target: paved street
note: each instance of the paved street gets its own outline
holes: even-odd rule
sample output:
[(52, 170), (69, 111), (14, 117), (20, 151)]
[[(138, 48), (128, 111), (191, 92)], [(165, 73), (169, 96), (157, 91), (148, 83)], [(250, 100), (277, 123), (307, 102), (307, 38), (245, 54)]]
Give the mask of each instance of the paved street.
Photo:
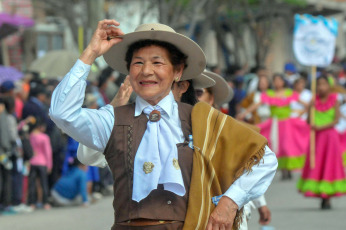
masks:
[[(275, 227), (275, 230), (346, 230), (346, 196), (332, 199), (332, 204), (333, 210), (325, 211), (320, 210), (320, 200), (316, 198), (306, 198), (297, 192), (296, 187), (296, 182), (299, 178), (300, 173), (294, 173), (294, 180), (290, 182), (284, 182), (280, 180), (280, 172), (278, 172), (276, 178), (266, 194), (268, 205), (272, 212), (272, 221), (271, 226)], [(253, 211), (252, 219), (250, 220), (249, 227), (250, 230), (259, 230), (261, 226), (257, 225), (259, 218), (257, 211)]]
[[(298, 174), (294, 174), (294, 181), (290, 182), (282, 182), (278, 174), (274, 182), (267, 193), (267, 200), (272, 212), (273, 218), (271, 226), (274, 226), (276, 230), (342, 230), (346, 229), (346, 197), (332, 199), (333, 210), (329, 211), (322, 211), (319, 209), (320, 201), (317, 199), (307, 199), (296, 192), (295, 183), (299, 176)], [(106, 197), (97, 203), (87, 208), (60, 208), (49, 211), (38, 211), (28, 214), (9, 216), (0, 216), (0, 230), (43, 230), (47, 229), (52, 230), (109, 230), (113, 220), (113, 213), (111, 205), (112, 201), (112, 197)], [(255, 210), (249, 224), (249, 230), (259, 230), (260, 226), (257, 224), (258, 220), (258, 215)]]

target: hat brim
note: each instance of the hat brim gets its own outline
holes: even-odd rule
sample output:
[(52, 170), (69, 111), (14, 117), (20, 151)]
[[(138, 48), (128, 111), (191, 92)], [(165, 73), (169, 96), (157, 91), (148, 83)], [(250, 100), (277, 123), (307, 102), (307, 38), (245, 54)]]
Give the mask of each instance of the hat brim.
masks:
[(123, 74), (128, 74), (127, 65), (125, 58), (126, 53), (130, 45), (137, 41), (151, 39), (149, 40), (154, 40), (163, 41), (172, 44), (178, 48), (181, 52), (188, 56), (187, 61), (187, 66), (184, 70), (181, 80), (193, 79), (198, 77), (202, 73), (205, 68), (206, 64), (206, 59), (204, 53), (197, 43), (185, 36), (181, 34), (173, 32), (154, 30), (156, 31), (141, 31), (129, 33), (123, 36), (123, 40), (112, 47), (108, 52), (103, 55), (105, 60), (109, 66)]
[(192, 84), (195, 89), (199, 89), (208, 88), (214, 86), (216, 83), (213, 79), (209, 77), (204, 74), (201, 74), (199, 77), (192, 79)]
[(233, 98), (234, 94), (233, 90), (232, 89), (225, 80), (224, 78), (217, 74), (209, 71), (205, 71), (202, 73), (213, 79), (216, 83), (212, 88), (211, 86), (214, 97), (214, 103), (220, 106), (223, 104), (228, 102)]

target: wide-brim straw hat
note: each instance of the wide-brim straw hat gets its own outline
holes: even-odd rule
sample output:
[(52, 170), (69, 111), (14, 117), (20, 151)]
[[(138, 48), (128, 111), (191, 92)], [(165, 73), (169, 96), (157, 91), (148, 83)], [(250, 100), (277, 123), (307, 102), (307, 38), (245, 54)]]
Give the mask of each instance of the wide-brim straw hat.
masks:
[(197, 78), (202, 73), (206, 66), (206, 60), (205, 55), (203, 51), (198, 44), (189, 38), (183, 35), (176, 32), (170, 27), (166, 25), (162, 24), (154, 23), (149, 24), (143, 24), (137, 27), (134, 32), (129, 33), (122, 36), (123, 40), (115, 45), (106, 53), (103, 56), (108, 65), (119, 72), (127, 75), (128, 73), (127, 64), (125, 60), (126, 53), (130, 45), (137, 41), (144, 40), (156, 40), (166, 42), (171, 44), (175, 46), (183, 53), (187, 56), (187, 64), (188, 66), (184, 69), (182, 79), (180, 80), (185, 80)]
[(223, 104), (228, 102), (231, 101), (234, 95), (233, 89), (231, 88), (223, 77), (215, 73), (208, 71), (204, 71), (203, 74), (206, 75), (214, 80), (216, 83), (215, 85), (211, 87), (213, 93), (214, 99), (214, 103), (220, 106)]

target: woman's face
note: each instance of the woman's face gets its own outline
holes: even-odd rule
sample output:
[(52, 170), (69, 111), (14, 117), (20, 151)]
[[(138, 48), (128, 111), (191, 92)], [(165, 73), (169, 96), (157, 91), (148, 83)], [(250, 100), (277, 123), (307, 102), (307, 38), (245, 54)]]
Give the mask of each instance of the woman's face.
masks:
[(204, 102), (208, 103), (209, 105), (213, 106), (214, 102), (214, 97), (210, 92), (205, 89), (200, 89), (202, 90), (195, 90), (198, 91), (197, 94), (198, 100)]
[(284, 88), (285, 83), (283, 79), (282, 78), (278, 76), (274, 76), (273, 85), (274, 83), (274, 88), (276, 89), (280, 89)]
[(329, 90), (330, 90), (330, 86), (328, 81), (326, 79), (322, 78), (321, 78), (317, 80), (317, 94), (320, 95), (324, 95), (328, 94)]
[(131, 62), (129, 72), (130, 78), (130, 82), (134, 90), (138, 95), (151, 104), (155, 105), (166, 96), (168, 95), (171, 89), (172, 84), (175, 79), (179, 81), (183, 71), (183, 66), (176, 71), (169, 58), (168, 51), (164, 48), (157, 46), (151, 45), (153, 46), (144, 47), (133, 53), (132, 61)]
[(304, 90), (306, 83), (305, 85), (305, 80), (303, 79), (299, 79), (294, 86), (294, 90), (298, 92), (302, 92)]
[(269, 87), (269, 81), (267, 77), (260, 77), (259, 80), (259, 89), (261, 92), (266, 91)]

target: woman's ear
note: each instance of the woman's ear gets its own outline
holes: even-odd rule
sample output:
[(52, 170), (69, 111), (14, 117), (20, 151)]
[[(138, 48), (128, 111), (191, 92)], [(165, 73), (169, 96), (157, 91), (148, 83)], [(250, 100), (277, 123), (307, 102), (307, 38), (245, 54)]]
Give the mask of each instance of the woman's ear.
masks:
[(184, 66), (182, 63), (179, 67), (175, 68), (174, 73), (174, 80), (177, 82), (179, 82), (182, 76), (184, 68)]
[(190, 82), (185, 80), (186, 81), (183, 81), (179, 83), (180, 93), (184, 94), (188, 89), (190, 85)]

